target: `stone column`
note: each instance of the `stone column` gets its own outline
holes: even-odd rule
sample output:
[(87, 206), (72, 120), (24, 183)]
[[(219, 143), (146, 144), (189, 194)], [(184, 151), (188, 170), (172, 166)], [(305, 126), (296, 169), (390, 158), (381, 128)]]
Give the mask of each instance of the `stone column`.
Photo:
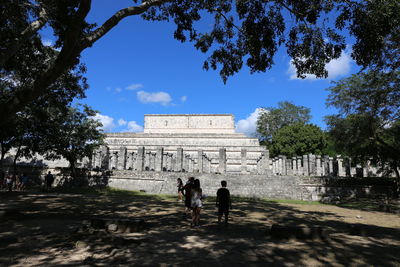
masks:
[(247, 150), (244, 148), (242, 148), (241, 151), (241, 173), (247, 173)]
[(310, 174), (309, 170), (309, 166), (308, 155), (303, 155), (303, 172), (304, 176), (309, 176)]
[(117, 168), (118, 170), (122, 170), (126, 169), (126, 160), (127, 148), (125, 147), (120, 147), (118, 155), (118, 163)]
[(277, 164), (278, 163), (277, 173), (280, 175), (284, 174), (283, 173), (283, 160), (282, 155), (280, 155), (277, 160), (278, 160)]
[(156, 170), (156, 153), (151, 153), (151, 170), (154, 171)]
[(321, 156), (319, 155), (317, 155), (316, 158), (316, 176), (322, 176), (321, 160)]
[(143, 171), (144, 169), (145, 153), (145, 148), (143, 147), (139, 147), (138, 149), (136, 163), (136, 170), (139, 171)]
[(167, 164), (168, 153), (164, 153), (162, 157), (162, 160), (161, 171), (165, 171), (163, 170), (167, 171), (168, 170), (167, 166), (168, 162)]
[(105, 145), (101, 147), (100, 167), (103, 169), (109, 169), (109, 148)]
[(172, 165), (173, 167), (172, 163), (172, 161), (173, 155), (171, 154), (167, 154), (167, 171), (171, 171), (173, 170)]
[(293, 175), (298, 175), (297, 164), (296, 157), (292, 157), (292, 171)]
[(219, 169), (218, 169), (220, 173), (226, 173), (226, 149), (224, 148), (220, 148), (219, 151)]
[(316, 174), (316, 156), (310, 153), (308, 156), (309, 162), (309, 175), (311, 176), (315, 176)]
[(189, 172), (194, 172), (194, 163), (193, 159), (189, 158)]
[(175, 171), (180, 172), (182, 171), (183, 167), (183, 149), (181, 148), (177, 148), (176, 164)]
[(112, 167), (116, 169), (117, 169), (118, 165), (118, 152), (114, 152), (113, 155), (113, 160)]
[(126, 168), (128, 171), (131, 167), (132, 170), (133, 155), (133, 153), (131, 152), (127, 152)]
[(287, 158), (286, 156), (282, 156), (282, 175), (287, 175)]
[(163, 147), (158, 147), (156, 151), (155, 166), (155, 171), (159, 172), (163, 171), (163, 160), (164, 158)]
[(270, 151), (266, 150), (262, 152), (261, 165), (261, 174), (266, 174), (268, 169), (269, 169), (269, 152)]
[(197, 165), (199, 173), (203, 173), (203, 150), (198, 150)]
[(298, 157), (297, 158), (297, 175), (302, 176), (303, 174), (303, 168), (301, 164), (302, 157), (300, 156)]
[(135, 170), (136, 168), (137, 152), (135, 153), (136, 152), (132, 152), (132, 166), (131, 164), (132, 170)]
[(183, 157), (182, 170), (185, 170), (183, 171), (188, 172), (188, 160), (187, 155), (184, 155)]
[(329, 168), (329, 176), (333, 176), (334, 175), (333, 166), (333, 157), (329, 157), (329, 164), (328, 162)]
[(337, 155), (338, 172), (337, 176), (339, 177), (343, 177), (346, 176), (345, 173), (343, 166), (343, 158), (342, 160), (341, 155)]

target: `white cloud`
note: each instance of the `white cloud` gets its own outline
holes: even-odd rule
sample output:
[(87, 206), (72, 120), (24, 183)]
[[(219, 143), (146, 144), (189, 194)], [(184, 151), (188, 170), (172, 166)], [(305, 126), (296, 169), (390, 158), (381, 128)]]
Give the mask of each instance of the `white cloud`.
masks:
[(182, 96), (180, 99), (182, 103), (186, 102), (187, 98), (187, 96)]
[(170, 95), (168, 93), (164, 92), (159, 92), (151, 93), (143, 91), (138, 91), (137, 93), (137, 97), (140, 102), (143, 103), (159, 103), (165, 106), (169, 105), (171, 103), (172, 99)]
[[(347, 75), (350, 71), (351, 66), (350, 64), (352, 60), (350, 56), (350, 53), (344, 52), (342, 52), (342, 55), (337, 59), (331, 60), (326, 66), (326, 70), (328, 71), (328, 75), (327, 79), (334, 79), (340, 76)], [(302, 78), (298, 78), (296, 73), (296, 69), (291, 60), (289, 64), (288, 73), (290, 76), (290, 80), (296, 79), (300, 79)], [(311, 74), (306, 74), (306, 75), (305, 79), (312, 80), (313, 80), (317, 79), (315, 75)]]
[(265, 109), (261, 108), (256, 108), (254, 112), (249, 115), (246, 119), (239, 120), (236, 125), (236, 132), (243, 133), (247, 135), (248, 136), (253, 136), (256, 131), (256, 126), (257, 120), (259, 116), (261, 113), (266, 111)]
[(125, 89), (128, 90), (136, 90), (144, 87), (143, 85), (138, 83), (139, 84), (132, 84), (126, 87)]
[(118, 120), (118, 125), (121, 126), (127, 125), (127, 121), (125, 121), (125, 120), (121, 118), (121, 119)]
[(123, 90), (119, 87), (118, 87), (114, 89), (116, 90), (115, 91), (118, 93), (119, 93)]
[(143, 132), (143, 127), (139, 125), (134, 121), (130, 121), (126, 124), (128, 125), (127, 131), (130, 132)]
[(46, 46), (53, 46), (53, 44), (52, 40), (47, 39), (43, 39), (42, 42), (43, 45)]
[(97, 115), (93, 118), (101, 122), (103, 126), (102, 125), (102, 129), (106, 132), (110, 132), (113, 128), (115, 128), (114, 120), (113, 118), (106, 115), (99, 114), (95, 114)]

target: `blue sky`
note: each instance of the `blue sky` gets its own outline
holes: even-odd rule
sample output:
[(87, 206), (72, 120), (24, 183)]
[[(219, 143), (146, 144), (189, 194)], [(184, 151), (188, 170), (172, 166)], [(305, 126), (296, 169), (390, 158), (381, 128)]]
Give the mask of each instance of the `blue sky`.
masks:
[[(297, 105), (302, 105), (311, 109), (312, 118), (311, 122), (324, 128), (323, 116), (334, 113), (334, 109), (326, 109), (325, 101), (328, 94), (326, 90), (332, 80), (343, 78), (356, 71), (357, 67), (348, 54), (344, 54), (340, 59), (329, 64), (330, 75), (328, 79), (315, 79), (309, 76), (306, 80), (295, 79), (294, 71), (290, 66), (290, 59), (282, 48), (275, 57), (275, 66), (266, 72), (251, 74), (245, 66), (239, 73), (232, 77), (224, 84), (217, 71), (204, 71), (201, 66), (208, 55), (196, 50), (191, 43), (180, 43), (173, 38), (174, 24), (165, 22), (147, 22), (138, 17), (128, 17), (90, 48), (85, 50), (82, 55), (82, 60), (88, 67), (87, 77), (90, 88), (86, 92), (87, 98), (82, 101), (100, 112), (98, 117), (103, 123), (107, 132), (142, 131), (143, 114), (233, 114), (237, 123), (237, 132), (253, 133), (258, 107), (276, 106), (279, 101), (290, 101)], [(89, 21), (101, 24), (117, 10), (132, 4), (132, 1), (118, 1), (96, 0), (89, 15)], [(48, 30), (44, 30), (41, 35), (45, 41), (51, 43), (52, 37)]]

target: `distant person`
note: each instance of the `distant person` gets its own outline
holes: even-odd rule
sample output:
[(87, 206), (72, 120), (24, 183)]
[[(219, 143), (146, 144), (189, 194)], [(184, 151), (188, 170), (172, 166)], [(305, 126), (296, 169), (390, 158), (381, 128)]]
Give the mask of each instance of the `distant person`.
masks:
[(189, 213), (190, 213), (191, 209), (191, 192), (194, 182), (194, 177), (189, 177), (188, 180), (183, 188), (184, 191), (185, 201), (186, 212)]
[(200, 182), (197, 178), (194, 182), (191, 192), (191, 199), (192, 217), (192, 221), (191, 226), (199, 226), (200, 215), (202, 207), (203, 207), (202, 202), (202, 190), (200, 186)]
[(22, 191), (26, 190), (29, 179), (27, 175), (25, 174), (27, 173), (23, 173), (21, 177), (20, 178), (21, 182), (20, 180), (20, 190)]
[(178, 178), (177, 180), (178, 196), (178, 201), (183, 201), (184, 186), (181, 178)]
[(6, 186), (9, 192), (12, 192), (13, 185), (13, 181), (12, 177), (8, 174), (6, 174), (5, 180)]
[(216, 205), (218, 209), (218, 223), (221, 223), (222, 216), (225, 215), (225, 224), (229, 223), (228, 222), (229, 209), (232, 209), (231, 204), (230, 193), (228, 189), (226, 188), (227, 186), (227, 182), (225, 181), (221, 181), (221, 188), (219, 188), (217, 192)]
[(46, 189), (49, 190), (51, 188), (54, 181), (54, 177), (52, 173), (51, 172), (50, 170), (47, 175), (45, 177)]

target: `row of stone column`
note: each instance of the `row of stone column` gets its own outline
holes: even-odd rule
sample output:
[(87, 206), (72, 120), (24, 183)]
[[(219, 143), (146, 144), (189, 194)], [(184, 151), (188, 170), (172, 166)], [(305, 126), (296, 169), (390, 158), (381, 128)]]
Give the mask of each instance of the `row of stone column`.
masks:
[[(176, 154), (170, 153), (164, 153), (164, 149), (161, 147), (156, 150), (156, 152), (146, 151), (145, 147), (139, 147), (136, 152), (128, 152), (126, 147), (122, 147), (117, 151), (110, 152), (107, 147), (102, 147), (94, 153), (92, 160), (92, 167), (95, 168), (110, 169), (125, 170), (148, 171), (157, 171), (196, 172), (201, 172), (210, 173), (214, 171), (212, 167), (212, 160), (201, 150), (198, 151), (197, 158), (193, 158), (190, 154), (185, 154), (182, 148), (178, 148)], [(225, 158), (224, 162), (220, 162), (219, 171), (226, 172), (226, 151), (224, 149), (221, 158)]]
[(272, 173), (278, 175), (287, 175), (310, 176), (331, 176), (340, 177), (351, 176), (366, 177), (372, 175), (376, 175), (377, 169), (373, 167), (372, 168), (368, 162), (364, 167), (359, 164), (355, 167), (352, 167), (352, 163), (350, 158), (344, 158), (339, 155), (335, 157), (308, 154), (306, 155), (288, 158), (282, 155), (271, 159), (271, 165)]

